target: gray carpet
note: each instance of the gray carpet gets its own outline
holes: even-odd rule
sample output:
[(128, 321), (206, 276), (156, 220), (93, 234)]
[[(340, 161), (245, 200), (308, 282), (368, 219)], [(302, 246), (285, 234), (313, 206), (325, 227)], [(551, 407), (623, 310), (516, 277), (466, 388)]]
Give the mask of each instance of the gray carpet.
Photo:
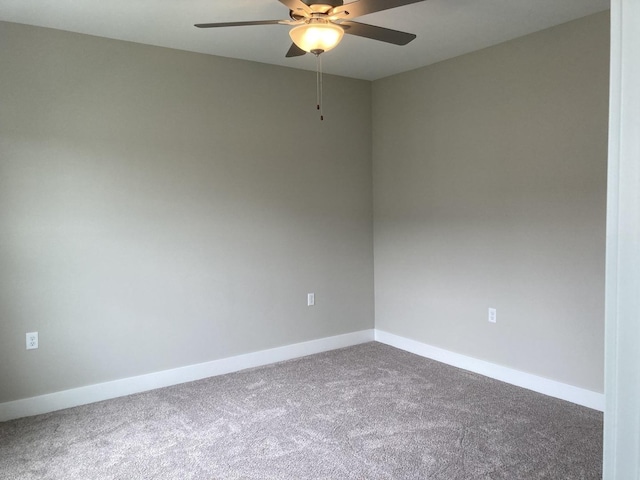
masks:
[(602, 414), (594, 411), (431, 361), (378, 343), (370, 343), (286, 362), (43, 415), (0, 423), (0, 479), (11, 479), (373, 479), (601, 479)]

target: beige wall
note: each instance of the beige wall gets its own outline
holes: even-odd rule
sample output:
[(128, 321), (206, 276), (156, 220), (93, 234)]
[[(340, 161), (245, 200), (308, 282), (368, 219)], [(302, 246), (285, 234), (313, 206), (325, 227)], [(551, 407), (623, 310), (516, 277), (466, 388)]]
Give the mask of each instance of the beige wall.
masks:
[[(609, 19), (605, 12), (432, 66), (373, 82), (374, 234), (376, 328), (456, 352), (602, 393), (603, 389), (603, 338)], [(497, 307), (497, 324), (487, 323), (487, 307)]]
[[(313, 73), (0, 22), (0, 396), (2, 402), (373, 327), (371, 164), (371, 83), (329, 76), (325, 78), (325, 121), (320, 123), (315, 107), (315, 77)], [(25, 332), (39, 331), (40, 349), (25, 351)], [(306, 292), (316, 293), (316, 307), (306, 307)]]
[[(312, 73), (0, 22), (0, 402), (7, 401), (373, 327), (373, 242), (375, 237), (376, 327), (436, 346), (595, 391), (602, 392), (604, 259), (608, 51), (608, 15), (600, 14), (425, 68), (372, 83), (327, 76), (325, 122), (319, 123), (315, 109), (315, 79)], [(24, 350), (24, 333), (40, 331), (40, 349)], [(488, 306), (498, 308), (498, 324), (490, 325), (486, 319)], [(306, 308), (306, 292), (316, 292), (317, 306)], [(375, 219), (372, 236), (372, 157)]]

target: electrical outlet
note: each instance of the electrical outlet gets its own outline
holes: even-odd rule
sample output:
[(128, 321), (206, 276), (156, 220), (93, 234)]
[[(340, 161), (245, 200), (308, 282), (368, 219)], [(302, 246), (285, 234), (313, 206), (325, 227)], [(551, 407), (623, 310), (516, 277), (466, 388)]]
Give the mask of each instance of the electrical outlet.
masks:
[(488, 311), (488, 321), (491, 323), (496, 323), (497, 321), (497, 310), (494, 308), (489, 308)]
[(37, 349), (38, 347), (38, 332), (29, 332), (31, 333), (26, 333), (26, 348), (27, 350), (32, 349)]
[(315, 304), (315, 294), (313, 293), (308, 293), (307, 298), (307, 305), (310, 306), (314, 306)]

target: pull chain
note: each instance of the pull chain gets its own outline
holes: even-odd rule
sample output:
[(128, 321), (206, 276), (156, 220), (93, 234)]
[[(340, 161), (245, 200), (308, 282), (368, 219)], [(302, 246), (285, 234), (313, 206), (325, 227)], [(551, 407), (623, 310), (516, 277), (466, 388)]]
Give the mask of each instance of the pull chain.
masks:
[(316, 66), (317, 100), (317, 109), (320, 113), (320, 118), (322, 122), (324, 120), (323, 113), (323, 105), (322, 107), (323, 99), (323, 83), (322, 62), (321, 58), (320, 53), (316, 53)]

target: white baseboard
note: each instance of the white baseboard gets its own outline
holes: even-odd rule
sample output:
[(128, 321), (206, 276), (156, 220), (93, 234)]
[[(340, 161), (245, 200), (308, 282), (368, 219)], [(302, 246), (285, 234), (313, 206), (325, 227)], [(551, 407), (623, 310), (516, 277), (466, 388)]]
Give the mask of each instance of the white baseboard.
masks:
[(289, 345), (174, 369), (97, 384), (15, 401), (0, 403), (0, 422), (33, 415), (41, 414), (72, 407), (215, 376), (331, 350), (368, 342), (374, 340), (428, 358), (524, 388), (601, 411), (604, 411), (604, 394), (594, 392), (462, 355), (380, 330), (371, 329)]
[(379, 342), (428, 358), (450, 365), (524, 388), (597, 410), (604, 411), (605, 398), (604, 394), (599, 393), (577, 387), (491, 363), (449, 351), (413, 340), (376, 329), (375, 334), (375, 340)]
[(0, 403), (0, 422), (23, 417), (40, 414), (155, 389), (233, 372), (331, 350), (374, 341), (374, 330), (370, 329), (336, 336), (329, 337), (246, 354), (179, 368), (142, 375), (53, 393), (35, 397)]

